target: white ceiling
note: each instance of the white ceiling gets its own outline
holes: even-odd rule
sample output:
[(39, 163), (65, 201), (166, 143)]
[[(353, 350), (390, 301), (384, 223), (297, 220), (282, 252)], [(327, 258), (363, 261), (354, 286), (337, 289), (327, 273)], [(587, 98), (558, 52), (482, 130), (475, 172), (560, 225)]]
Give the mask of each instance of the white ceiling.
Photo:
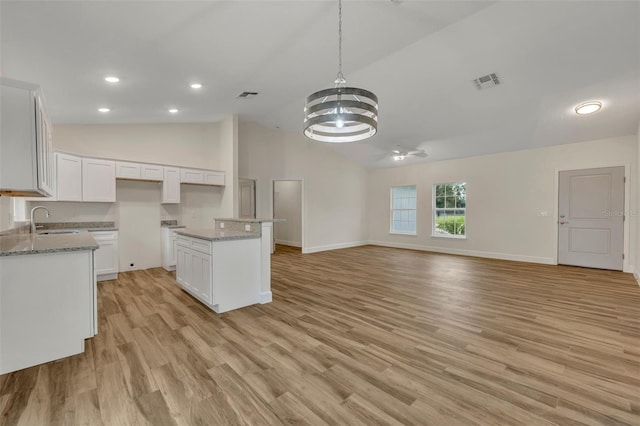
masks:
[[(344, 72), (349, 84), (374, 91), (380, 99), (379, 133), (370, 141), (332, 146), (344, 155), (372, 168), (462, 157), (634, 134), (640, 119), (640, 1), (507, 1), (503, 2), (463, 1), (371, 1), (344, 1)], [(337, 71), (337, 10), (335, 1), (4, 1), (0, 1), (0, 71), (5, 76), (42, 84), (53, 123), (139, 123), (216, 121), (230, 113), (270, 126), (302, 133), (302, 108), (307, 94), (331, 86)], [(390, 158), (380, 159), (396, 145), (426, 150), (428, 159), (414, 158), (394, 163)], [(576, 116), (572, 109), (577, 103), (593, 99), (602, 100), (605, 107), (593, 116)], [(485, 91), (477, 91), (472, 79), (496, 71), (504, 84)], [(260, 92), (256, 99), (235, 99), (243, 90)], [(102, 78), (113, 73), (122, 79), (118, 85), (107, 85)], [(189, 82), (198, 80), (206, 86), (197, 93), (188, 88)], [(113, 108), (109, 115), (96, 112), (99, 105)], [(181, 109), (175, 116), (167, 113), (169, 106)]]

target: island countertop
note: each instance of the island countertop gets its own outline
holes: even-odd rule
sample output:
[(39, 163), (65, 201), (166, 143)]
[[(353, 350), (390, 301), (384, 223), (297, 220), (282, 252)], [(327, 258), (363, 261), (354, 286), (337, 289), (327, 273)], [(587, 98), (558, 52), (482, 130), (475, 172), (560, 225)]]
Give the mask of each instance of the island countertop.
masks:
[(215, 218), (215, 221), (220, 221), (225, 222), (223, 221), (238, 222), (257, 223), (272, 222), (276, 223), (281, 222), (285, 222), (286, 220), (287, 219), (277, 218)]
[(205, 240), (212, 241), (221, 241), (236, 240), (258, 238), (262, 237), (259, 233), (243, 231), (220, 229), (195, 229), (188, 228), (184, 229), (176, 229), (176, 234)]
[(90, 233), (86, 232), (72, 234), (53, 234), (45, 235), (21, 234), (2, 236), (0, 238), (0, 256), (26, 255), (35, 254), (75, 251), (90, 250), (95, 250), (100, 247)]

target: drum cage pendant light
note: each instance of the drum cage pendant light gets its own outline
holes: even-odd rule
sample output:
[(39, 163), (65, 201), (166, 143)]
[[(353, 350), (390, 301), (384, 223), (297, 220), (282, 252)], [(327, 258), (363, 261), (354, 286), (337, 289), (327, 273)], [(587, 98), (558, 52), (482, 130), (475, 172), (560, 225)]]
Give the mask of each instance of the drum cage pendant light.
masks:
[(339, 19), (338, 36), (339, 69), (334, 88), (325, 89), (314, 93), (307, 97), (304, 111), (305, 115), (304, 122), (304, 134), (311, 139), (323, 142), (339, 143), (360, 141), (372, 137), (377, 132), (378, 112), (378, 100), (375, 94), (368, 90), (346, 86), (346, 81), (342, 73), (342, 1), (338, 0), (338, 15)]

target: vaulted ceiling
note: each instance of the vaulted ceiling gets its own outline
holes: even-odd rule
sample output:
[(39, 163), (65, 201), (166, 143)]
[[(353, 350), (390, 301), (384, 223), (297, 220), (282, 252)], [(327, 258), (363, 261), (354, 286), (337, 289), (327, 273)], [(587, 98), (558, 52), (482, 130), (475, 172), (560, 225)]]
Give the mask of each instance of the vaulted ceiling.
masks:
[[(388, 1), (344, 2), (344, 72), (349, 84), (374, 91), (380, 99), (379, 133), (369, 141), (330, 146), (348, 157), (372, 168), (411, 162), (440, 160), (634, 134), (640, 119), (640, 1), (614, 1)], [(0, 71), (5, 76), (42, 84), (53, 123), (144, 123), (216, 121), (230, 113), (265, 125), (301, 133), (304, 99), (311, 92), (332, 86), (337, 70), (337, 1), (1, 1), (0, 6)], [(428, 158), (411, 158), (394, 164), (388, 154), (398, 144), (409, 149), (424, 149)], [(577, 104), (594, 98), (604, 103), (601, 112), (588, 116), (577, 116), (572, 108)], [(503, 84), (487, 90), (478, 90), (472, 80), (495, 71)], [(242, 90), (260, 92), (254, 99), (237, 99)], [(119, 75), (121, 82), (112, 86), (102, 80), (108, 75)], [(195, 92), (187, 84), (199, 80), (205, 87)], [(112, 111), (102, 115), (96, 109), (108, 105)], [(176, 115), (167, 112), (172, 106), (180, 109)]]

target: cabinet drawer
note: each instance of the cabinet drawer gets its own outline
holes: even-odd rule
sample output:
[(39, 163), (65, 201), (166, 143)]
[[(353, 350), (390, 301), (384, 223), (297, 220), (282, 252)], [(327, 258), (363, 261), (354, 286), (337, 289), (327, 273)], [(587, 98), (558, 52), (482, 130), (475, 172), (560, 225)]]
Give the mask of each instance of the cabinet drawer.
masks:
[(180, 246), (186, 247), (190, 247), (191, 245), (191, 240), (190, 238), (178, 235), (176, 238), (177, 244)]
[(202, 253), (209, 254), (212, 252), (211, 243), (207, 241), (199, 240), (192, 240), (192, 248)]

